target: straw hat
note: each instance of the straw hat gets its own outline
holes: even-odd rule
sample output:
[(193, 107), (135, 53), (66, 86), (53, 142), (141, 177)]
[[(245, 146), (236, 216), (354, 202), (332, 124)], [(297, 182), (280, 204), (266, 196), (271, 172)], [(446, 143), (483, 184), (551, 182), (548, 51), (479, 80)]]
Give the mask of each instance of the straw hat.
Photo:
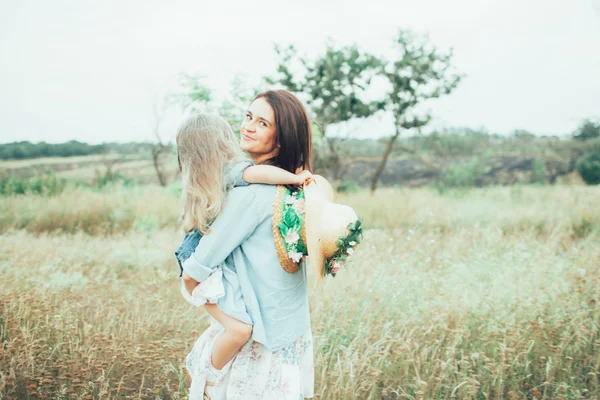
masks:
[(306, 236), (306, 242), (308, 253), (308, 266), (320, 278), (331, 272), (330, 263), (338, 261), (344, 261), (353, 251), (352, 247), (359, 243), (362, 236), (361, 222), (353, 209), (349, 206), (333, 203), (333, 189), (327, 180), (317, 175), (313, 177), (313, 181), (304, 187), (305, 205), (304, 209)]

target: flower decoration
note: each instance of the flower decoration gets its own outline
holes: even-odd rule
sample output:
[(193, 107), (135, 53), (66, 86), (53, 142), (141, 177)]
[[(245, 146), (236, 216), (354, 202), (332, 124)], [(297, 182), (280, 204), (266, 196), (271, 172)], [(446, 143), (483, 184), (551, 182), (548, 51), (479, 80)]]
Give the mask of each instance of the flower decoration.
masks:
[(288, 231), (285, 237), (285, 242), (290, 245), (292, 245), (297, 244), (300, 237), (297, 232), (296, 232), (293, 230), (288, 230)]
[(304, 218), (304, 193), (302, 190), (292, 191), (286, 188), (287, 194), (284, 198), (282, 206), (282, 215), (281, 222), (277, 225), (284, 240), (285, 249), (288, 257), (296, 264), (300, 263), (307, 254), (307, 250), (305, 240), (303, 236)]
[(333, 276), (342, 268), (343, 264), (339, 261), (336, 261), (332, 262), (332, 267), (330, 272)]
[(348, 225), (348, 234), (344, 237), (340, 238), (337, 243), (338, 249), (334, 255), (326, 260), (325, 274), (331, 274), (334, 278), (338, 271), (342, 268), (349, 256), (353, 254), (355, 247), (362, 241), (362, 220), (360, 219)]

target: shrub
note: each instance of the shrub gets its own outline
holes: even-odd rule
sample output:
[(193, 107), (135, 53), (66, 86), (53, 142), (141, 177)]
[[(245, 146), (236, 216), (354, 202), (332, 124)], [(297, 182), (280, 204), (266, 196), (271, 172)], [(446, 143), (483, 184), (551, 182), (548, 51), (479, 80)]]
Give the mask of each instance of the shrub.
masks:
[(104, 173), (100, 173), (97, 169), (95, 172), (96, 174), (95, 185), (97, 189), (102, 189), (107, 186), (117, 183), (120, 183), (126, 186), (133, 186), (133, 180), (125, 176), (119, 172), (113, 172), (111, 168), (107, 168), (107, 169)]
[(477, 186), (482, 177), (490, 172), (491, 167), (485, 163), (485, 157), (481, 157), (479, 158), (474, 158), (470, 160), (451, 164), (448, 168), (441, 173), (440, 179), (434, 185), (440, 193), (442, 193), (451, 188), (460, 188), (462, 189)]
[(63, 192), (67, 184), (66, 180), (58, 178), (52, 170), (48, 170), (38, 173), (35, 177), (28, 179), (21, 179), (11, 175), (6, 175), (0, 176), (0, 195), (14, 195), (31, 194), (56, 195)]
[(596, 151), (589, 153), (580, 160), (577, 165), (577, 169), (582, 178), (586, 183), (591, 185), (596, 184), (600, 184), (600, 150), (596, 150)]
[(360, 189), (358, 185), (357, 185), (353, 182), (348, 180), (344, 180), (344, 181), (336, 186), (336, 191), (339, 193), (355, 193), (359, 191)]
[(547, 180), (547, 171), (545, 159), (537, 158), (533, 162), (533, 177), (534, 183), (539, 184), (545, 184)]

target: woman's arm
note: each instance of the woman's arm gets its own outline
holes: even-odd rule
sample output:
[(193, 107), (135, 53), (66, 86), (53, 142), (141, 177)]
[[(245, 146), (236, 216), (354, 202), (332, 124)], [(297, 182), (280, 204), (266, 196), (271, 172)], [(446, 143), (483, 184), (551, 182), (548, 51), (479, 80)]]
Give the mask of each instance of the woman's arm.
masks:
[(185, 273), (194, 281), (199, 282), (206, 280), (211, 273), (240, 245), (249, 237), (259, 224), (259, 215), (257, 210), (253, 191), (246, 187), (233, 188), (229, 193), (221, 211), (210, 227), (210, 232), (203, 236), (194, 252), (182, 265)]
[(258, 165), (256, 166), (251, 166), (244, 169), (242, 177), (244, 181), (248, 183), (282, 184), (282, 185), (293, 184), (301, 185), (307, 179), (308, 179), (313, 175), (308, 171), (302, 171), (298, 174), (294, 174), (278, 167), (267, 165)]

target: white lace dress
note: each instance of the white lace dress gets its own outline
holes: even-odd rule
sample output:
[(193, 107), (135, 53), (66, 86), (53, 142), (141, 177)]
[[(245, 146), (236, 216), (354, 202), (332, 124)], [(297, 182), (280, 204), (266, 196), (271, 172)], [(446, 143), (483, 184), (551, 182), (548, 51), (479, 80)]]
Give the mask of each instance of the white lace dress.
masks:
[[(268, 400), (299, 400), (314, 397), (314, 374), (312, 333), (309, 328), (307, 332), (291, 344), (277, 351), (271, 351), (265, 346), (251, 339), (243, 346), (238, 354), (221, 370), (222, 374), (214, 384), (214, 393), (211, 400), (263, 399)], [(211, 317), (211, 325), (199, 338), (186, 359), (186, 367), (191, 377), (190, 400), (202, 400), (214, 342), (223, 328), (216, 320)], [(182, 282), (181, 292), (184, 298), (193, 305), (200, 306), (206, 303), (213, 303), (224, 294), (221, 270), (219, 269), (205, 281), (199, 284), (190, 297)]]
[[(214, 394), (211, 400), (236, 400), (240, 399), (249, 400), (259, 399), (270, 400), (299, 400), (314, 397), (314, 374), (312, 333), (308, 331), (293, 343), (283, 349), (271, 352), (263, 345), (251, 339), (242, 347), (240, 351), (222, 370), (222, 375), (214, 384)], [(186, 367), (191, 377), (190, 400), (202, 399), (213, 346), (215, 339), (223, 329), (217, 321), (211, 318), (211, 325), (200, 337), (186, 359)]]

